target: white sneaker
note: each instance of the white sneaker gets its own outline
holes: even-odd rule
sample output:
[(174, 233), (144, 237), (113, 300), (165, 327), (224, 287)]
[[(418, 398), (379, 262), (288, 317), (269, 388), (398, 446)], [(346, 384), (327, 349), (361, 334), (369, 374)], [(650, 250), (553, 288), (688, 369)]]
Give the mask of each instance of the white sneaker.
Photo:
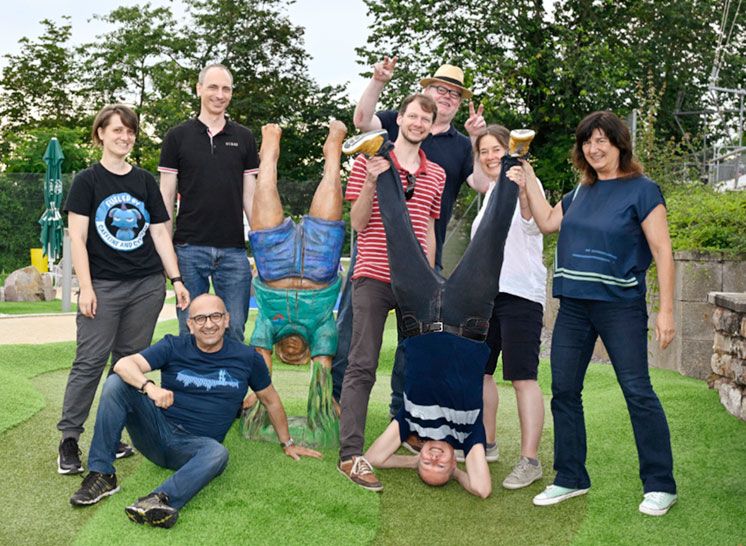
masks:
[[(486, 461), (489, 463), (493, 462), (497, 462), (499, 457), (499, 451), (498, 447), (496, 443), (490, 444), (486, 443), (485, 446)], [(456, 461), (461, 463), (465, 462), (465, 456), (463, 450), (456, 449), (454, 452)]]
[(502, 483), (502, 486), (507, 489), (519, 489), (525, 487), (542, 478), (543, 474), (541, 464), (535, 465), (531, 464), (528, 458), (522, 456), (511, 472)]
[(557, 504), (570, 498), (586, 494), (589, 490), (589, 488), (582, 489), (566, 488), (552, 484), (545, 489), (545, 491), (537, 495), (533, 499), (533, 504), (537, 506), (547, 506)]
[(673, 504), (675, 504), (677, 500), (677, 495), (664, 492), (650, 492), (644, 494), (644, 499), (639, 506), (639, 512), (652, 516), (662, 516), (666, 514)]

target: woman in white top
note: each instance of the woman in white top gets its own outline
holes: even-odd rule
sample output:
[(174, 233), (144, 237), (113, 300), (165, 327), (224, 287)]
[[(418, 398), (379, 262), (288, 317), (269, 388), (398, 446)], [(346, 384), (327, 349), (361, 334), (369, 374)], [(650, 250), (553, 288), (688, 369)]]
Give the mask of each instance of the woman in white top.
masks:
[[(521, 457), (502, 485), (510, 490), (527, 486), (542, 477), (542, 468), (537, 456), (544, 419), (544, 407), (543, 396), (537, 381), (540, 341), (546, 292), (546, 269), (542, 260), (543, 238), (531, 215), (525, 190), (521, 189), (505, 245), (503, 264), (499, 281), (500, 291), (496, 299), (487, 340), (491, 350), (484, 378), (484, 423), (487, 441), (487, 461), (496, 461), (498, 457), (496, 438), (496, 417), (498, 405), (498, 391), (493, 377), (498, 357), (502, 352), (503, 378), (512, 382), (516, 395), (521, 431)], [(504, 126), (490, 125), (475, 141), (475, 156), (482, 170), (493, 180), (485, 196), (486, 205), (500, 179), (501, 161), (508, 148), (509, 132)], [(473, 222), (471, 233), (473, 237), (482, 218), (484, 205)]]

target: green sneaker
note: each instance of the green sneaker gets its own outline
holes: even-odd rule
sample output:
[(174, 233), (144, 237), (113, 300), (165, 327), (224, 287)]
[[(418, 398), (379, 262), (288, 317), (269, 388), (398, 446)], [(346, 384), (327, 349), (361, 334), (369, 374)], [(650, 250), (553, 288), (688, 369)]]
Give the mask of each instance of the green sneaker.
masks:
[(673, 504), (675, 504), (677, 500), (677, 495), (664, 492), (650, 492), (644, 494), (644, 499), (639, 506), (639, 512), (652, 516), (662, 516), (666, 514)]
[(562, 487), (552, 484), (546, 488), (543, 492), (533, 498), (533, 504), (537, 506), (547, 506), (557, 504), (570, 498), (586, 494), (589, 490), (589, 488), (579, 489)]

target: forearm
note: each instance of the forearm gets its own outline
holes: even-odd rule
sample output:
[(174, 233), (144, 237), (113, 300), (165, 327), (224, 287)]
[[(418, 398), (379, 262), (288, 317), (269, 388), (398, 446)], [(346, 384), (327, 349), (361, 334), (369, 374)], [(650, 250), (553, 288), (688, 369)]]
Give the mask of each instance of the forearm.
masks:
[(155, 224), (151, 225), (150, 230), (154, 245), (168, 277), (172, 278), (180, 276), (177, 257), (175, 253), (170, 233), (165, 222), (161, 224)]
[(468, 492), (476, 496), (481, 496), (477, 490), (472, 486), (470, 478), (467, 472), (456, 468), (453, 476), (462, 487)]
[(532, 217), (531, 211), (525, 189), (519, 192), (519, 202), (521, 217), (525, 220), (530, 220)]
[(437, 249), (437, 244), (434, 225), (434, 219), (430, 218), (428, 226), (427, 237), (427, 249), (428, 247), (427, 257), (431, 268), (434, 269), (435, 268), (435, 264)]
[(85, 239), (81, 237), (71, 236), (71, 245), (72, 261), (73, 265), (80, 289), (92, 289), (92, 281), (90, 271), (89, 259)]
[(486, 193), (489, 188), (491, 181), (489, 177), (484, 173), (478, 161), (474, 163), (472, 175), (467, 178), (467, 183), (476, 191), (483, 194)]
[(148, 379), (136, 361), (133, 354), (119, 359), (115, 364), (113, 370), (124, 382), (138, 389), (140, 389)]
[(557, 217), (557, 210), (552, 208), (540, 187), (538, 182), (535, 178), (526, 182), (525, 192), (530, 214), (534, 219), (541, 232), (545, 234), (552, 233), (558, 231), (561, 220), (561, 215)]
[(173, 233), (173, 216), (175, 212), (175, 207), (177, 188), (177, 174), (162, 172), (160, 176), (160, 191), (169, 217), (168, 221), (163, 224), (169, 234)]
[(416, 469), (418, 464), (419, 457), (414, 455), (400, 455), (394, 454), (389, 457), (375, 466), (382, 469), (389, 468), (401, 468)]
[(673, 305), (675, 278), (675, 268), (669, 240), (668, 246), (662, 248), (656, 249), (653, 253), (656, 265), (659, 290), (659, 308), (661, 312), (673, 313)]
[(244, 175), (244, 183), (242, 199), (244, 213), (250, 228), (251, 224), (251, 218), (255, 188), (256, 188), (256, 179), (254, 175), (248, 175)]
[(376, 186), (366, 181), (363, 185), (359, 195), (352, 205), (350, 215), (350, 221), (352, 226), (357, 232), (361, 232), (368, 224), (372, 214), (373, 202)]
[(380, 123), (375, 115), (375, 108), (381, 93), (386, 83), (373, 79), (371, 79), (356, 106), (353, 117), (353, 123), (357, 129), (364, 132), (380, 128)]
[(278, 398), (269, 402), (261, 401), (264, 403), (268, 413), (270, 421), (275, 431), (280, 442), (283, 443), (287, 442), (290, 438), (287, 416), (283, 406)]

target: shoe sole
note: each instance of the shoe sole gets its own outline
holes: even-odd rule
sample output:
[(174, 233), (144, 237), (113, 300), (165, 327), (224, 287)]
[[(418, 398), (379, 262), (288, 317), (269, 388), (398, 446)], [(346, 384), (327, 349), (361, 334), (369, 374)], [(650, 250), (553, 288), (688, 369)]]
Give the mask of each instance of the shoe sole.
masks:
[(371, 142), (380, 139), (380, 143), (376, 151), (377, 153), (388, 134), (385, 130), (384, 130), (373, 133), (368, 133), (350, 138), (343, 143), (342, 152), (347, 155), (351, 155), (360, 152), (367, 154), (368, 150), (367, 149)]
[(381, 492), (383, 489), (383, 485), (373, 486), (355, 481), (350, 475), (345, 472), (338, 466), (337, 467), (338, 471), (349, 480), (356, 485), (367, 490), (375, 492)]
[(660, 509), (655, 509), (644, 507), (641, 504), (639, 507), (639, 511), (644, 514), (651, 516), (661, 516), (665, 515), (676, 502), (675, 499), (668, 507)]
[(92, 505), (97, 503), (104, 498), (112, 495), (116, 493), (120, 490), (119, 485), (113, 489), (105, 492), (101, 494), (97, 497), (88, 501), (73, 501), (73, 499), (70, 499), (70, 503), (74, 506), (87, 506)]
[(117, 459), (122, 459), (127, 458), (132, 456), (136, 453), (133, 449), (129, 449), (129, 450), (121, 452), (117, 452), (115, 455), (116, 460)]
[(528, 486), (537, 481), (543, 477), (543, 472), (537, 476), (529, 481), (521, 483), (507, 483), (503, 480), (502, 487), (506, 489), (513, 490), (520, 489)]
[(125, 507), (125, 513), (130, 520), (138, 524), (147, 524), (158, 527), (169, 528), (173, 526), (178, 518), (178, 513), (158, 508), (154, 508), (147, 510), (142, 510), (132, 506)]
[(77, 468), (64, 469), (60, 464), (60, 458), (58, 455), (57, 462), (57, 470), (58, 474), (64, 475), (68, 475), (81, 474), (84, 470), (82, 465)]
[[(498, 462), (499, 458), (499, 453), (492, 455), (486, 455), (486, 462), (491, 463)], [(462, 454), (458, 454), (459, 450), (455, 450), (455, 458), (458, 463), (465, 463), (465, 456)]]
[(418, 455), (421, 451), (416, 449), (406, 441), (401, 444), (403, 448), (404, 448), (411, 453), (415, 455)]
[(557, 504), (574, 497), (580, 496), (585, 494), (589, 491), (589, 487), (585, 489), (579, 489), (566, 494), (555, 497), (548, 499), (541, 499), (533, 498), (533, 504), (537, 506), (548, 506)]

